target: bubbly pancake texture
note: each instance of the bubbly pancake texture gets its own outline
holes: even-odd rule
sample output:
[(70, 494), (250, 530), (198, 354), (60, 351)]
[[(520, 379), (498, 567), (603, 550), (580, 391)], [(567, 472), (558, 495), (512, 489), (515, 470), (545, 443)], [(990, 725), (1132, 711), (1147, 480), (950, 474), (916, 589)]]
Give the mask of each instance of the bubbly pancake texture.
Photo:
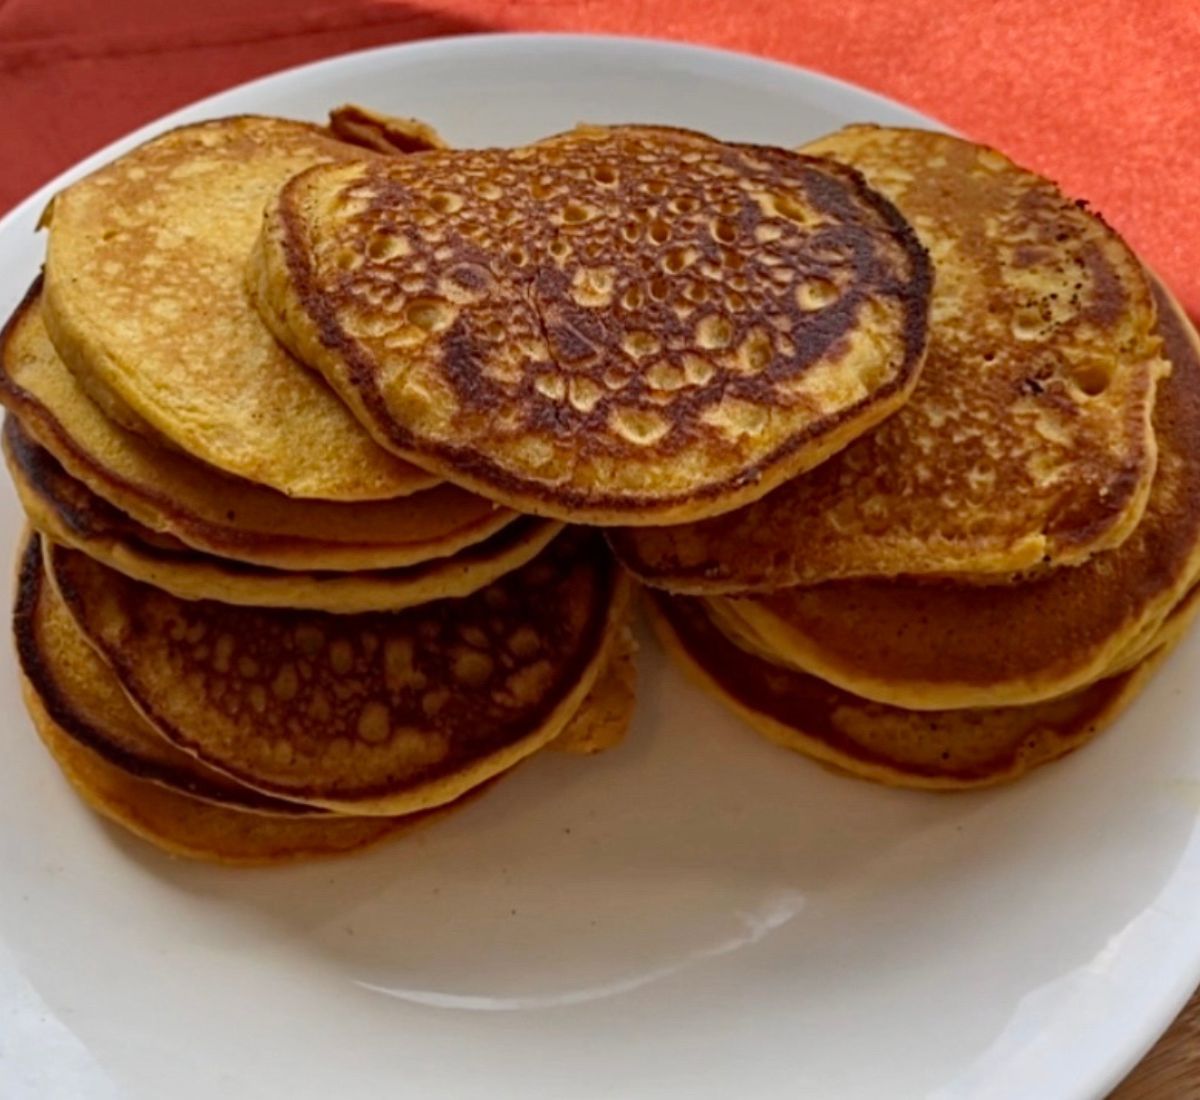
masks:
[(935, 709), (1031, 703), (1073, 691), (1102, 675), (1180, 601), (1200, 573), (1200, 342), (1179, 307), (1158, 287), (1159, 327), (1173, 372), (1161, 385), (1154, 416), (1159, 452), (1157, 472), (1142, 522), (1121, 545), (1075, 568), (1056, 569), (1007, 587), (895, 581), (844, 581), (747, 597), (715, 597), (711, 603), (726, 629), (740, 633), (748, 645), (772, 659), (811, 673), (860, 696), (911, 709)]
[(21, 558), (13, 623), (17, 652), (27, 689), (32, 692), (45, 715), (62, 733), (132, 777), (159, 784), (201, 800), (243, 811), (300, 816), (325, 812), (303, 804), (284, 802), (235, 783), (220, 773), (209, 769), (162, 738), (133, 707), (106, 664), (82, 635), (44, 572), (41, 541), (36, 535), (27, 540)]
[(927, 359), (912, 397), (897, 414), (813, 472), (788, 483), (745, 510), (687, 527), (620, 533), (612, 541), (622, 558), (644, 581), (675, 591), (705, 594), (765, 590), (850, 577), (967, 576), (975, 580), (1007, 580), (1016, 572), (1082, 561), (1127, 539), (1141, 517), (1153, 478), (1155, 451), (1151, 419), (1157, 383), (1167, 370), (1155, 329), (1155, 301), (1136, 257), (1101, 219), (995, 151), (945, 134), (855, 125), (804, 148), (852, 164), (908, 218), (936, 264)]
[(804, 673), (785, 669), (741, 649), (722, 633), (705, 612), (703, 599), (655, 594), (650, 602), (655, 627), (663, 643), (699, 683), (770, 740), (855, 776), (895, 786), (940, 790), (966, 789), (1013, 781), (1034, 768), (1069, 753), (1090, 741), (1131, 702), (1182, 629), (1169, 636), (1137, 667), (1055, 699), (1024, 706), (955, 709), (937, 712), (913, 711), (869, 701)]
[(354, 572), (279, 570), (198, 552), (171, 537), (147, 529), (90, 492), (84, 484), (68, 475), (49, 453), (32, 441), (16, 421), (9, 417), (3, 431), (3, 450), (9, 472), (30, 524), (53, 541), (82, 551), (116, 570), (185, 599), (213, 599), (241, 605), (319, 610), (342, 614), (403, 609), (438, 599), (468, 595), (536, 557), (561, 530), (562, 524), (533, 517), (521, 517), (492, 536), (449, 556), (410, 566)]
[(730, 145), (688, 131), (634, 126), (578, 129), (519, 149), (445, 152), (312, 169), (289, 181), (269, 208), (249, 276), (258, 306), (282, 342), (321, 371), (381, 443), (448, 479), (526, 512), (591, 523), (673, 522), (728, 511), (823, 460), (898, 407), (912, 389), (924, 354), (930, 274), (927, 256), (895, 209), (844, 166), (774, 148)]
[(338, 500), (367, 500), (400, 496), (431, 485), (434, 479), (378, 447), (323, 382), (284, 352), (261, 322), (245, 291), (245, 261), (257, 235), (264, 203), (290, 175), (318, 163), (379, 158), (307, 123), (243, 116), (182, 127), (150, 140), (58, 194), (46, 216), (49, 232), (45, 273), (45, 320), (56, 349), (83, 386), (119, 421), (161, 438), (217, 468), (293, 496)]
[(399, 613), (349, 616), (238, 607), (209, 601), (183, 601), (126, 577), (77, 552), (53, 545), (48, 554), (55, 583), (80, 628), (110, 663), (127, 694), (169, 741), (236, 780), (270, 794), (346, 812), (388, 815), (414, 812), (450, 801), (518, 762), (556, 737), (589, 693), (624, 622), (628, 585), (597, 536), (568, 530), (531, 563), (465, 599), (440, 601)]

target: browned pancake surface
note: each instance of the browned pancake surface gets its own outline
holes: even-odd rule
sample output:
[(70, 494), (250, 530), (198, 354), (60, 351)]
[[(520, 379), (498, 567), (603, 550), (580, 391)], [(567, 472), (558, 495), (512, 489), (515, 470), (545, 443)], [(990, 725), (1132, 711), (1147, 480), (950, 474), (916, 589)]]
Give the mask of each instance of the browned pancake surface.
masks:
[(926, 255), (896, 211), (842, 166), (772, 148), (722, 144), (700, 134), (652, 127), (587, 127), (519, 149), (445, 152), (306, 172), (289, 183), (271, 209), (252, 268), (252, 284), (264, 317), (296, 354), (321, 370), (379, 441), (428, 468), (518, 509), (580, 521), (642, 523), (685, 519), (733, 508), (826, 457), (901, 404), (914, 382), (924, 351), (929, 272)]
[(49, 715), (36, 695), (26, 687), (26, 699), (38, 734), (74, 789), (91, 809), (172, 855), (235, 866), (258, 866), (349, 854), (379, 842), (434, 815), (417, 813), (409, 818), (320, 816), (314, 817), (285, 817), (240, 811), (197, 799), (130, 774), (68, 735)]

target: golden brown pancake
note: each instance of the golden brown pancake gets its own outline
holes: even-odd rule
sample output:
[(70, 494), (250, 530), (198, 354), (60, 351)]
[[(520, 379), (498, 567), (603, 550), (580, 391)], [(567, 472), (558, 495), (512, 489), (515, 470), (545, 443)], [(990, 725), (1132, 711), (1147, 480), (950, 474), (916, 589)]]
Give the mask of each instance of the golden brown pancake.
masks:
[(208, 768), (164, 740), (133, 707), (106, 664), (84, 638), (44, 573), (40, 539), (35, 535), (27, 540), (21, 555), (13, 628), (23, 678), (46, 718), (56, 729), (133, 778), (158, 783), (191, 797), (236, 810), (299, 816), (319, 815), (326, 812), (303, 804), (286, 802), (247, 788)]
[(294, 177), (270, 206), (251, 269), (252, 292), (268, 324), (297, 356), (320, 370), (381, 444), (448, 479), (520, 510), (577, 522), (646, 524), (701, 518), (745, 504), (832, 454), (903, 403), (915, 382), (924, 352), (930, 271), (926, 255), (894, 208), (843, 166), (769, 147), (727, 145), (693, 131), (632, 127), (585, 127), (519, 149), (446, 152), (316, 168)]
[(279, 570), (200, 553), (170, 537), (148, 530), (90, 492), (87, 487), (67, 474), (48, 452), (31, 441), (17, 422), (9, 417), (2, 433), (5, 460), (30, 524), (53, 541), (82, 551), (115, 569), (184, 599), (212, 599), (252, 606), (321, 610), (340, 614), (403, 609), (438, 599), (468, 595), (535, 558), (563, 528), (560, 524), (535, 517), (521, 517), (486, 540), (467, 547), (454, 555), (406, 567), (355, 572)]
[(1173, 372), (1161, 385), (1154, 418), (1159, 454), (1157, 472), (1142, 522), (1122, 545), (1077, 567), (1051, 570), (1016, 585), (988, 586), (893, 581), (845, 581), (754, 596), (713, 598), (713, 606), (728, 630), (740, 631), (748, 644), (776, 661), (815, 675), (860, 696), (901, 707), (931, 709), (1030, 703), (1067, 693), (1096, 680), (1175, 606), (1200, 574), (1200, 341), (1176, 304), (1159, 291), (1160, 329)]
[[(45, 574), (39, 537), (28, 537), (21, 555), (13, 628), (24, 682), (47, 723), (132, 779), (155, 783), (184, 795), (232, 810), (279, 816), (324, 816), (328, 811), (300, 803), (281, 801), (236, 783), (171, 745), (140, 715), (122, 691), (114, 674), (83, 636)], [(607, 665), (553, 746), (571, 752), (588, 754), (609, 749), (622, 740), (632, 716), (634, 693), (633, 645), (625, 628)]]
[(704, 611), (704, 600), (655, 594), (648, 602), (659, 639), (699, 684), (772, 741), (854, 776), (896, 786), (941, 790), (965, 789), (1008, 782), (1089, 742), (1130, 703), (1198, 608), (1194, 600), (1146, 659), (1134, 668), (1055, 699), (1023, 706), (955, 709), (936, 712), (906, 710), (866, 700), (809, 675), (781, 667), (749, 653), (727, 638)]
[(343, 503), (292, 499), (274, 490), (222, 474), (111, 420), (91, 401), (57, 355), (45, 332), (38, 295), (39, 279), (0, 335), (0, 400), (19, 417), (27, 431), (90, 490), (151, 529), (171, 535), (197, 550), (281, 569), (308, 570), (348, 570), (391, 569), (441, 557), (488, 538), (517, 517), (510, 511), (446, 483), (396, 500)]
[(57, 194), (45, 219), (50, 229), (45, 270), (44, 317), (54, 345), (77, 379), (111, 417), (163, 440), (221, 470), (294, 496), (334, 500), (372, 500), (407, 495), (437, 480), (377, 447), (323, 382), (288, 356), (274, 341), (246, 297), (245, 261), (259, 229), (264, 202), (291, 175), (314, 164), (381, 158), (308, 123), (245, 116), (181, 127), (151, 140)]
[(46, 548), (52, 576), (76, 622), (109, 663), (136, 706), (169, 741), (235, 780), (269, 794), (349, 813), (395, 815), (442, 805), (500, 773), (557, 737), (590, 692), (624, 624), (629, 586), (597, 535), (567, 530), (532, 562), (468, 598), (440, 601), (402, 612), (353, 616), (239, 607), (208, 601), (183, 601), (118, 573), (75, 551), (56, 546)]
[(976, 581), (1008, 580), (1014, 572), (1084, 562), (1090, 555), (1120, 545), (1138, 523), (1148, 497), (1156, 459), (1151, 419), (1157, 381), (1166, 371), (1155, 329), (1155, 298), (1135, 256), (1101, 219), (995, 151), (945, 134), (855, 125), (805, 148), (853, 165), (908, 218), (936, 264), (927, 361), (911, 400), (894, 416), (810, 474), (787, 483), (748, 509), (685, 527), (621, 532), (612, 542), (625, 563), (646, 582), (674, 591), (707, 594), (759, 591), (852, 577), (967, 576)]

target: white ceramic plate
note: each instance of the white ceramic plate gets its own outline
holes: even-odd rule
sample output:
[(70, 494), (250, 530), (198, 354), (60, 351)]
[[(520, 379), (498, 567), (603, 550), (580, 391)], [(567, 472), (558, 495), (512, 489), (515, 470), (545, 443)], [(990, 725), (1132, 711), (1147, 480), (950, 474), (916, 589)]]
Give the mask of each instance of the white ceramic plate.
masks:
[[(1200, 640), (1185, 642), (1124, 720), (1090, 749), (1009, 789), (955, 797), (896, 792), (841, 778), (769, 745), (693, 692), (646, 642), (637, 723), (625, 747), (592, 762), (546, 754), (449, 821), (362, 857), (287, 870), (229, 871), (173, 861), (97, 821), (70, 795), (22, 713), (10, 644), (0, 656), (4, 749), (0, 777), (0, 1095), (4, 1100), (408, 1098), (820, 1097), (1067, 1098), (1100, 1096), (1130, 1068), (1180, 1008), (1200, 974), (1200, 677), (1189, 674)], [(0, 225), (0, 307), (16, 302), (41, 258), (33, 223), (51, 191), (161, 128), (238, 111), (317, 117), (348, 99), (432, 120), (454, 144), (515, 143), (584, 121), (661, 121), (790, 146), (851, 121), (933, 125), (911, 111), (826, 77), (721, 52), (619, 39), (522, 36), (446, 40), (367, 52), (284, 73), (204, 101), (114, 145), (25, 203)], [(0, 490), (0, 523), (11, 546), (20, 520), (8, 482)]]

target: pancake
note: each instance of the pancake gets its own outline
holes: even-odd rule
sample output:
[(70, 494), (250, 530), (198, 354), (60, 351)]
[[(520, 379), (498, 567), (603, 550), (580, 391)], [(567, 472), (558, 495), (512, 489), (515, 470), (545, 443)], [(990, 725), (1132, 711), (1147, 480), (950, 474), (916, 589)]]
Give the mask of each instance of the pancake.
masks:
[(348, 503), (296, 500), (268, 488), (228, 476), (115, 423), (90, 400), (57, 355), (44, 330), (37, 281), (0, 336), (0, 401), (19, 417), (27, 431), (90, 490), (151, 529), (171, 535), (197, 550), (281, 569), (334, 570), (390, 569), (446, 556), (489, 537), (516, 518), (514, 513), (446, 483), (397, 500)]
[[(704, 612), (704, 600), (655, 594), (649, 602), (659, 639), (698, 683), (770, 740), (854, 776), (894, 786), (939, 790), (967, 789), (1014, 781), (1034, 768), (1069, 753), (1090, 741), (1130, 703), (1187, 624), (1183, 619), (1137, 667), (1055, 699), (1024, 706), (944, 710), (936, 713), (906, 710), (869, 701), (809, 675), (780, 667), (744, 651), (727, 638)], [(1194, 600), (1187, 606), (1187, 619), (1197, 611)]]
[(1110, 676), (1125, 672), (1146, 660), (1156, 650), (1166, 644), (1172, 644), (1179, 639), (1195, 618), (1200, 599), (1200, 584), (1193, 584), (1176, 605), (1160, 620), (1149, 626), (1117, 654), (1106, 673)]
[(924, 355), (930, 276), (928, 257), (896, 210), (843, 166), (773, 148), (723, 144), (701, 134), (658, 127), (583, 127), (520, 149), (445, 152), (315, 168), (293, 178), (270, 205), (250, 270), (251, 293), (279, 340), (325, 376), (381, 444), (448, 479), (522, 511), (583, 523), (664, 523), (698, 518), (741, 506), (829, 456), (903, 404), (915, 382)]
[[(27, 539), (21, 555), (13, 628), (24, 683), (44, 716), (60, 732), (131, 778), (155, 783), (191, 798), (239, 811), (293, 817), (326, 815), (328, 811), (304, 804), (279, 800), (234, 782), (168, 743), (136, 710), (121, 689), (115, 675), (82, 635), (45, 573), (40, 539), (35, 535)], [(588, 754), (609, 749), (622, 739), (632, 716), (634, 690), (633, 645), (626, 628), (604, 670), (553, 746), (568, 751)]]
[(295, 496), (335, 500), (367, 500), (404, 496), (437, 480), (377, 447), (330, 390), (278, 347), (246, 297), (244, 264), (259, 229), (264, 202), (290, 175), (318, 163), (380, 158), (308, 123), (243, 116), (183, 127), (154, 138), (57, 194), (43, 221), (49, 226), (44, 295), (44, 319), (57, 351), (83, 386), (115, 420), (164, 440), (220, 470)]
[(854, 126), (805, 148), (852, 164), (908, 218), (936, 264), (927, 362), (911, 399), (898, 414), (812, 473), (789, 483), (745, 510), (692, 526), (617, 533), (612, 542), (622, 560), (645, 582), (679, 592), (710, 594), (759, 591), (853, 577), (938, 576), (997, 582), (1034, 569), (1076, 564), (1122, 543), (1137, 526), (1148, 498), (1156, 459), (1151, 419), (1157, 381), (1168, 369), (1160, 353), (1153, 294), (1135, 256), (1100, 218), (991, 149), (938, 133)]
[(350, 616), (238, 607), (209, 601), (184, 601), (126, 577), (77, 552), (58, 546), (46, 547), (51, 574), (76, 623), (109, 663), (134, 704), (171, 743), (239, 782), (275, 796), (353, 814), (398, 815), (442, 805), (507, 769), (557, 737), (590, 692), (624, 624), (629, 585), (597, 536), (568, 530), (529, 564), (465, 599), (440, 601), (399, 613)]
[(278, 570), (196, 552), (171, 537), (148, 530), (95, 495), (64, 471), (48, 452), (29, 439), (18, 422), (9, 417), (5, 424), (2, 441), (6, 463), (29, 522), (50, 540), (77, 549), (123, 573), (187, 600), (210, 599), (241, 605), (319, 610), (342, 614), (401, 609), (440, 599), (468, 595), (535, 558), (561, 530), (560, 523), (524, 516), (489, 538), (450, 556), (407, 567), (356, 572)]
[(1142, 522), (1122, 545), (1076, 567), (1052, 570), (1019, 584), (1001, 587), (896, 581), (844, 581), (753, 596), (712, 598), (712, 607), (727, 629), (741, 632), (748, 644), (777, 662), (808, 672), (862, 697), (914, 710), (1025, 704), (1061, 695), (1097, 680), (1140, 637), (1175, 606), (1200, 575), (1200, 342), (1178, 306), (1159, 289), (1160, 330), (1173, 373), (1161, 385), (1154, 416), (1159, 452), (1157, 472)]
[(35, 699), (44, 723), (134, 779), (157, 783), (182, 794), (234, 810), (295, 816), (322, 815), (325, 811), (301, 804), (281, 801), (235, 783), (169, 744), (147, 723), (122, 692), (116, 678), (80, 632), (44, 573), (40, 538), (35, 535), (27, 540), (21, 555), (13, 627), (19, 661), (29, 697)]

